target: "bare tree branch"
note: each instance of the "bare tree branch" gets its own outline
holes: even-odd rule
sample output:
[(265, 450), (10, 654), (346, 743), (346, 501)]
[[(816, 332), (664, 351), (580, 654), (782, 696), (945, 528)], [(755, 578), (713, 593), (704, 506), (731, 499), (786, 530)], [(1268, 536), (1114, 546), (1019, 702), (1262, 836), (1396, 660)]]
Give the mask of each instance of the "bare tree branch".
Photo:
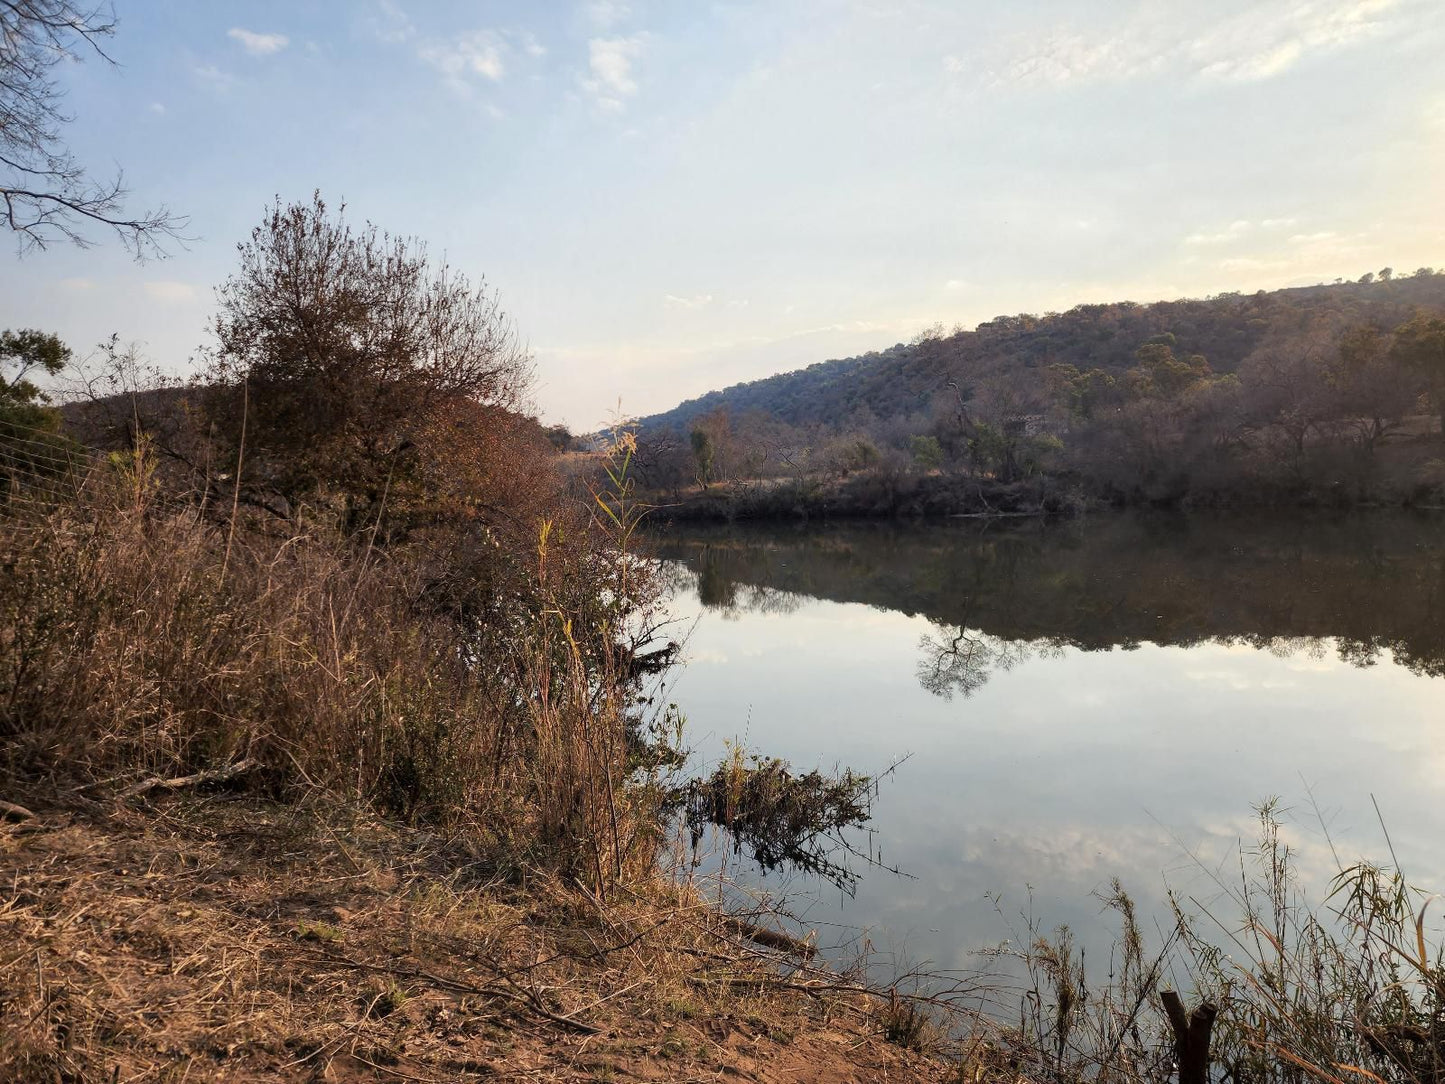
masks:
[(61, 141), (60, 131), (73, 117), (62, 110), (63, 93), (52, 76), (55, 65), (94, 54), (107, 63), (114, 63), (101, 44), (114, 33), (116, 24), (110, 4), (82, 5), (73, 0), (0, 0), (0, 203), (0, 221), (15, 236), (20, 253), (65, 241), (85, 249), (95, 243), (89, 230), (98, 227), (111, 230), (138, 260), (166, 255), (166, 242), (184, 243), (185, 220), (162, 206), (139, 215), (126, 212), (123, 174), (118, 171), (110, 182), (94, 182)]

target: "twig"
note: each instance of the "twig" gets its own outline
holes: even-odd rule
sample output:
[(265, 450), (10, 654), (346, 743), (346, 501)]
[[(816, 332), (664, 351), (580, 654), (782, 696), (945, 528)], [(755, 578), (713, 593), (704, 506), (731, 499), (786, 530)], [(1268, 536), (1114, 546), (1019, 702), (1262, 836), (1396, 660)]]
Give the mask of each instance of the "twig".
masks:
[(450, 991), (503, 999), (523, 1003), (535, 1014), (559, 1026), (587, 1035), (604, 1034), (603, 1029), (552, 1012), (539, 1004), (536, 998), (525, 993), (494, 986), (476, 986), (413, 968), (393, 967), (366, 963), (328, 954), (322, 954), (311, 959), (356, 969), (404, 977), (418, 978)]
[(227, 781), (245, 773), (259, 766), (259, 762), (249, 757), (232, 764), (217, 768), (204, 770), (190, 775), (165, 779), (155, 777), (140, 782), (128, 788), (119, 795), (121, 800), (127, 800), (156, 789), (178, 790), (187, 787)]
[(224, 584), (233, 545), (240, 496), (245, 446), (246, 430), (249, 413), (249, 378), (243, 380), (243, 413), (236, 470), (236, 475), (226, 549), (219, 581)]

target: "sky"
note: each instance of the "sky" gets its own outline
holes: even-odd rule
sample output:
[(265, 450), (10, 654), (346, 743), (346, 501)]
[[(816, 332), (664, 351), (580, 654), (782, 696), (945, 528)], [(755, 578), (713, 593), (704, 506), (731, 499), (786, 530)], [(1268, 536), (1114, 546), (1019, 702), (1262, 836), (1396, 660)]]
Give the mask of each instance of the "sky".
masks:
[(759, 0), (247, 0), (116, 0), (115, 67), (94, 61), (63, 66), (70, 147), (99, 176), (123, 166), (135, 211), (162, 202), (190, 218), (185, 248), (138, 266), (111, 240), (87, 252), (59, 246), (21, 257), (0, 248), (0, 324), (57, 331), (82, 356), (113, 332), (168, 372), (192, 372), (219, 286), (236, 266), (236, 249), (274, 199), (345, 201), (350, 218), (427, 241), (431, 255), (495, 289), (536, 359), (535, 410), (584, 432), (617, 416), (651, 414), (707, 390), (905, 341), (934, 323), (969, 327), (1003, 313), (1060, 311), (1085, 302), (1205, 296), (1445, 265), (1445, 4), (1438, 0)]

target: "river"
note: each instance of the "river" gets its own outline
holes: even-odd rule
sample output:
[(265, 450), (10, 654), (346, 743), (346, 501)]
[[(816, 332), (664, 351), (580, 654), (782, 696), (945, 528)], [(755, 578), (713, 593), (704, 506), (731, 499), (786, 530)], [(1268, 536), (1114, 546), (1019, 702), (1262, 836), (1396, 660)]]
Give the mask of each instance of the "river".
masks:
[(1335, 869), (1364, 856), (1389, 865), (1391, 845), (1410, 882), (1440, 890), (1445, 883), (1445, 522), (1440, 514), (1375, 512), (1289, 515), (1113, 513), (1063, 523), (955, 521), (915, 524), (695, 527), (657, 532), (652, 542), (674, 587), (672, 606), (686, 661), (666, 694), (686, 714), (696, 767), (710, 767), (733, 740), (802, 768), (848, 766), (872, 774), (899, 765), (879, 787), (869, 843), (898, 874), (862, 866), (855, 897), (802, 877), (762, 873), (727, 856), (734, 877), (782, 902), (837, 960), (870, 947), (874, 969), (978, 969), (982, 950), (1066, 923), (1092, 952), (1107, 952), (1114, 925), (1099, 899), (1116, 876), (1139, 901), (1150, 933), (1169, 926), (1166, 891), (1231, 923), (1226, 892), (1256, 834), (1254, 805), (1278, 796), (1304, 888), (1318, 898)]

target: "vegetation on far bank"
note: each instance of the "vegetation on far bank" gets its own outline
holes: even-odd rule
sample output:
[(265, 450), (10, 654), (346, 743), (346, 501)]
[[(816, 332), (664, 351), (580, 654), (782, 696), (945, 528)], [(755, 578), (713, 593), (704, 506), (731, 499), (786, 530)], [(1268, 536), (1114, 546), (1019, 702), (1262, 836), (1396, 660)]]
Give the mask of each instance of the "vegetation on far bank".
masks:
[(660, 503), (679, 504), (678, 515), (696, 518), (1016, 512), (1067, 513), (1090, 504), (1439, 504), (1445, 497), (1445, 274), (1426, 268), (1400, 277), (1387, 268), (1352, 283), (1151, 304), (1082, 305), (1066, 313), (1001, 317), (969, 331), (936, 328), (880, 354), (831, 362), (713, 393), (639, 422), (638, 475)]

